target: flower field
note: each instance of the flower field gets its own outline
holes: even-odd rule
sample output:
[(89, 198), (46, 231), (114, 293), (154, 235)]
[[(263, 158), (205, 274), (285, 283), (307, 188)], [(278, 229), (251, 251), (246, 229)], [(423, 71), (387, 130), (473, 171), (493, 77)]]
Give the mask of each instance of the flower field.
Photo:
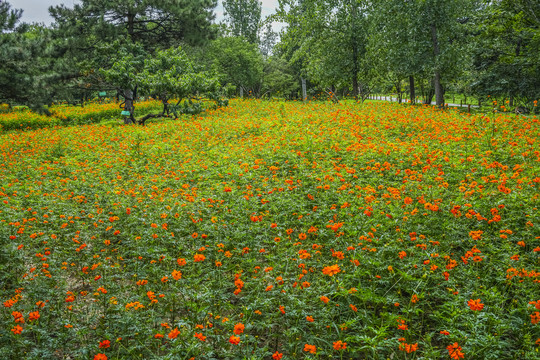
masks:
[[(21, 130), (27, 130), (67, 125), (73, 125), (97, 123), (104, 120), (119, 119), (121, 110), (118, 103), (90, 103), (84, 107), (80, 107), (60, 105), (55, 105), (48, 109), (52, 114), (52, 116), (42, 115), (26, 110), (11, 112), (4, 114), (0, 114), (0, 134), (2, 131)], [(153, 100), (138, 102), (136, 108), (142, 112), (160, 109), (162, 106), (160, 102)]]
[(146, 127), (85, 125), (0, 134), (0, 359), (469, 359), (540, 359), (540, 120), (499, 114), (489, 117), (387, 103), (345, 104), (243, 101), (235, 99), (230, 106), (196, 117), (150, 124)]

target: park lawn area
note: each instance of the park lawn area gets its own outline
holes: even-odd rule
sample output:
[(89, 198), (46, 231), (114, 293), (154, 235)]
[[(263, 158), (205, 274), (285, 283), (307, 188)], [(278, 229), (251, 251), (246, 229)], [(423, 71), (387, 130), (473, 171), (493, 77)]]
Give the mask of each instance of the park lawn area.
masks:
[(532, 359), (539, 358), (540, 338), (540, 122), (537, 117), (518, 117), (502, 114), (483, 116), (382, 102), (336, 104), (234, 100), (231, 106), (197, 116), (136, 126), (112, 126), (93, 124), (0, 134), (0, 358), (36, 359), (304, 359)]

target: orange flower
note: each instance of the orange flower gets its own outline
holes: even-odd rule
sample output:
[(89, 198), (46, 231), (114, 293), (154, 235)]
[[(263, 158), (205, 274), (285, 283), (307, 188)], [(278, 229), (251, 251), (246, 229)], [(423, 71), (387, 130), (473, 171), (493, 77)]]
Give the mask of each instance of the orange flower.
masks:
[(399, 346), (399, 350), (409, 353), (416, 351), (418, 348), (418, 343), (413, 344), (401, 343)]
[(300, 233), (299, 235), (299, 239), (301, 240), (305, 240), (307, 237), (308, 236), (304, 233)]
[(174, 270), (173, 269), (172, 274), (173, 278), (176, 280), (177, 280), (181, 279), (182, 275), (182, 273), (180, 271)]
[(240, 342), (240, 338), (236, 336), (232, 335), (234, 336), (230, 336), (229, 341), (230, 343), (234, 345), (238, 345)]
[(237, 335), (239, 335), (243, 333), (245, 328), (244, 324), (240, 323), (239, 323), (234, 326), (234, 330), (233, 332)]
[(316, 347), (315, 345), (305, 344), (304, 348), (303, 350), (310, 353), (315, 354), (316, 352)]
[(13, 311), (12, 314), (13, 318), (14, 316), (14, 321), (17, 323), (25, 323), (24, 318), (22, 313), (17, 311)]
[(474, 300), (470, 299), (467, 303), (471, 310), (475, 311), (479, 311), (483, 309), (484, 305), (485, 304), (482, 304), (480, 299)]
[(324, 302), (325, 304), (329, 302), (329, 298), (325, 296), (321, 296), (320, 299), (320, 300)]
[(311, 316), (306, 316), (306, 320), (309, 322), (313, 322), (314, 320), (315, 319)]
[(99, 343), (99, 348), (109, 348), (110, 346), (110, 342), (109, 340), (105, 340)]
[(175, 329), (170, 332), (169, 331), (168, 338), (170, 339), (174, 339), (180, 334), (180, 330), (179, 332), (178, 328), (175, 328)]
[(332, 276), (340, 272), (341, 271), (338, 265), (337, 264), (335, 265), (324, 267), (322, 271), (324, 275)]
[(398, 329), (403, 330), (408, 330), (408, 326), (409, 325), (405, 324), (405, 320), (401, 319), (399, 320), (398, 321)]
[(30, 312), (29, 315), (29, 321), (31, 321), (36, 320), (40, 318), (40, 315), (38, 311), (33, 311), (35, 312)]
[(283, 356), (283, 353), (279, 353), (277, 350), (272, 356), (272, 359), (275, 360), (281, 360)]
[(534, 324), (538, 324), (540, 321), (540, 312), (536, 312), (530, 315), (531, 319), (531, 323)]
[(194, 257), (194, 261), (197, 262), (201, 262), (205, 260), (207, 258), (202, 254), (195, 254)]
[(206, 342), (206, 336), (205, 336), (201, 333), (195, 333), (194, 337), (198, 338), (199, 340), (204, 342), (205, 340)]
[(107, 356), (105, 354), (99, 353), (94, 356), (94, 360), (107, 360)]
[(11, 329), (12, 332), (17, 335), (17, 334), (21, 334), (21, 333), (23, 329), (20, 325), (16, 325), (15, 327)]
[(333, 348), (336, 350), (345, 350), (346, 348), (347, 343), (345, 343), (340, 340), (339, 341), (333, 342)]
[(457, 342), (452, 345), (447, 346), (447, 349), (449, 352), (450, 357), (455, 360), (459, 360), (460, 358), (464, 358), (464, 353), (462, 352), (462, 348), (459, 346)]
[(355, 305), (351, 304), (349, 305), (352, 311), (357, 312), (357, 307)]
[(540, 300), (536, 301), (533, 301), (529, 302), (530, 305), (534, 305), (536, 309), (539, 309), (540, 311)]
[(479, 230), (477, 231), (470, 231), (469, 234), (473, 240), (479, 240), (481, 237), (483, 233), (483, 231)]

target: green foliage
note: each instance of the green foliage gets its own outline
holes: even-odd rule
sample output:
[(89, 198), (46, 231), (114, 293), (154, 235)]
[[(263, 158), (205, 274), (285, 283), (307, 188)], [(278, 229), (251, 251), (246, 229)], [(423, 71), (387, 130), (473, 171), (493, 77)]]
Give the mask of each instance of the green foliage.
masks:
[(280, 1), (280, 10), (277, 18), (289, 24), (287, 33), (282, 38), (281, 51), (287, 53), (293, 63), (300, 63), (304, 74), (312, 81), (323, 88), (329, 88), (334, 86), (350, 88), (352, 95), (357, 96), (360, 88), (369, 82), (369, 72), (370, 64), (365, 61), (367, 37), (367, 10), (365, 1), (348, 0), (338, 1), (324, 1), (310, 0), (306, 1)]
[(167, 100), (171, 98), (182, 99), (200, 94), (201, 95), (218, 90), (218, 83), (216, 78), (210, 73), (198, 70), (183, 50), (180, 48), (171, 48), (167, 50), (159, 51), (153, 56), (145, 58), (144, 68), (138, 77), (141, 93), (151, 95), (161, 99)]
[[(104, 353), (108, 359), (270, 359), (277, 351), (285, 359), (450, 359), (449, 346), (455, 344), (467, 359), (538, 359), (540, 315), (538, 256), (540, 252), (538, 199), (540, 178), (536, 139), (540, 137), (539, 119), (500, 114), (463, 115), (457, 112), (379, 102), (305, 103), (237, 99), (228, 107), (197, 117), (153, 123), (145, 128), (104, 124), (53, 128), (0, 135), (0, 183), (0, 359), (93, 359)], [(81, 111), (64, 106), (65, 113)]]
[(116, 42), (111, 46), (107, 46), (104, 50), (104, 54), (112, 54), (110, 62), (113, 64), (108, 68), (103, 68), (99, 69), (99, 73), (103, 76), (104, 82), (111, 87), (120, 91), (128, 91), (135, 92), (140, 85), (141, 77), (140, 75), (144, 68), (146, 59), (149, 55), (140, 44), (123, 44)]
[[(137, 95), (153, 96), (163, 102), (163, 116), (167, 116), (172, 112), (177, 118), (179, 113), (187, 113), (192, 114), (202, 112), (204, 108), (198, 103), (194, 104), (190, 102), (180, 106), (181, 101), (186, 98), (191, 98), (213, 94), (214, 97), (219, 98), (219, 84), (216, 77), (209, 73), (198, 70), (180, 47), (159, 51), (152, 56), (147, 56), (140, 46), (133, 46), (134, 51), (128, 51), (123, 46), (119, 49), (116, 60), (109, 69), (101, 69), (100, 72), (109, 86), (115, 87), (120, 94), (125, 98), (125, 109), (129, 111), (133, 118), (134, 107), (129, 108), (128, 104), (136, 99)], [(177, 101), (176, 105), (169, 105), (171, 98)]]
[(257, 44), (259, 41), (259, 32), (261, 25), (261, 2), (258, 0), (224, 0), (223, 3), (224, 13), (230, 26), (232, 35), (238, 37), (242, 37), (252, 44)]
[(17, 23), (20, 19), (22, 15), (22, 9), (11, 9), (11, 5), (6, 1), (0, 1), (0, 34), (6, 32), (4, 31), (9, 31), (14, 30)]
[(126, 36), (133, 42), (141, 43), (145, 49), (167, 48), (171, 46), (178, 46), (179, 42), (185, 41), (191, 44), (201, 43), (216, 35), (211, 22), (214, 16), (212, 11), (216, 5), (216, 0), (170, 0), (152, 1), (144, 0), (140, 1), (122, 0), (112, 2), (104, 0), (82, 0), (79, 4), (75, 4), (73, 10), (63, 5), (49, 9), (61, 28), (75, 35), (72, 30), (80, 29), (85, 37), (103, 41), (113, 41)]
[[(30, 111), (29, 109), (9, 112), (0, 116), (0, 132), (5, 132), (17, 130), (30, 130), (60, 126), (84, 125), (97, 123), (105, 121), (111, 121), (118, 122), (120, 110), (119, 104), (114, 103), (104, 104), (88, 103), (83, 107), (69, 107), (65, 105), (56, 105), (46, 108), (51, 115), (46, 115)], [(155, 101), (146, 101), (137, 104), (138, 111), (142, 114), (146, 114), (160, 109), (161, 104)]]
[(540, 42), (540, 4), (533, 1), (519, 0), (517, 1), (505, 1), (495, 2), (485, 8), (478, 15), (477, 21), (479, 34), (477, 43), (474, 49), (474, 59), (473, 64), (475, 71), (471, 80), (472, 88), (475, 93), (485, 97), (489, 95), (493, 98), (510, 99), (513, 105), (518, 105), (532, 110), (532, 102), (540, 97)]
[(234, 85), (238, 88), (243, 87), (246, 92), (250, 92), (256, 96), (260, 96), (261, 85), (263, 76), (263, 59), (256, 45), (248, 42), (244, 39), (239, 37), (226, 37), (215, 40), (211, 44), (209, 50), (209, 55), (212, 60), (212, 65), (218, 75), (221, 84), (225, 84), (229, 83)]
[(38, 25), (29, 26), (25, 24), (17, 25), (18, 20), (22, 13), (21, 11), (9, 11), (9, 4), (5, 2), (0, 2), (0, 61), (2, 65), (0, 69), (0, 101), (12, 105), (24, 104), (35, 110), (44, 111), (43, 105), (50, 104), (59, 90), (57, 82), (60, 76), (57, 70), (55, 55), (51, 30)]
[(277, 56), (272, 56), (265, 61), (264, 68), (264, 78), (262, 90), (262, 93), (269, 96), (287, 97), (295, 93), (299, 90), (299, 85), (294, 75), (293, 69), (286, 60)]

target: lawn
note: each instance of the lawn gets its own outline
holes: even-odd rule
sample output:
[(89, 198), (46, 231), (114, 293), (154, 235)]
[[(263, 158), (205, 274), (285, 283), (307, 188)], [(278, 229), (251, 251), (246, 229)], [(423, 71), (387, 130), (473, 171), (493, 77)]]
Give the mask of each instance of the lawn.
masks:
[(0, 332), (0, 358), (61, 359), (540, 359), (540, 130), (539, 118), (497, 114), (486, 116), (379, 102), (333, 104), (236, 100), (230, 106), (192, 117), (156, 122), (143, 127), (94, 124), (12, 132), (0, 134)]

